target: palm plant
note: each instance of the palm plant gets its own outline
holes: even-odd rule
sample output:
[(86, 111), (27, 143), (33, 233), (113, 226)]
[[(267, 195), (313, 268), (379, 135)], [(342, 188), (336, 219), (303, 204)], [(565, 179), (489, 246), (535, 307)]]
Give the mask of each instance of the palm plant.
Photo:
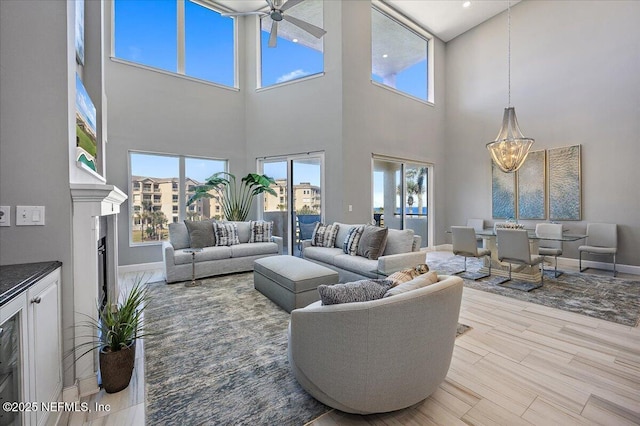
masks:
[(196, 187), (194, 193), (187, 202), (187, 206), (191, 205), (200, 198), (213, 198), (212, 191), (218, 194), (224, 216), (227, 220), (238, 221), (245, 221), (249, 213), (252, 206), (253, 198), (257, 195), (266, 192), (274, 196), (278, 194), (270, 187), (275, 184), (275, 180), (267, 176), (251, 173), (241, 179), (240, 184), (237, 184), (236, 177), (232, 174), (225, 172), (219, 172), (208, 178), (205, 184)]

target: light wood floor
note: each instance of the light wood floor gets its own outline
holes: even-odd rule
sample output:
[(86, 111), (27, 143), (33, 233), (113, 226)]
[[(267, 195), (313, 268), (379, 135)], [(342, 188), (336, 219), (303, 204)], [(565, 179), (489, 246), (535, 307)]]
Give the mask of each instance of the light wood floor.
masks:
[[(350, 415), (333, 410), (308, 424), (313, 426), (344, 425), (452, 425), (460, 424), (499, 425), (640, 425), (640, 329), (613, 323), (471, 289), (464, 288), (460, 321), (474, 328), (457, 339), (450, 370), (445, 381), (433, 395), (421, 403), (397, 412), (366, 416)], [(80, 416), (62, 419), (61, 424), (86, 425), (144, 425), (144, 380), (141, 356), (135, 368), (136, 376), (127, 390), (114, 395), (96, 394), (88, 401), (111, 404), (111, 412), (90, 418)], [(427, 258), (452, 256), (450, 252), (430, 252)]]

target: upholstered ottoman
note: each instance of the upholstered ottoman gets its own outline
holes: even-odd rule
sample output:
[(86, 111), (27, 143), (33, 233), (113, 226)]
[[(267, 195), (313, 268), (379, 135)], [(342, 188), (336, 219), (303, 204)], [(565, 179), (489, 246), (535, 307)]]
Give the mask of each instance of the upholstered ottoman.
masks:
[(338, 273), (328, 268), (300, 258), (285, 255), (261, 258), (254, 261), (254, 287), (268, 298), (288, 312), (294, 309), (304, 307), (318, 300), (319, 296), (317, 287), (322, 284), (338, 284)]

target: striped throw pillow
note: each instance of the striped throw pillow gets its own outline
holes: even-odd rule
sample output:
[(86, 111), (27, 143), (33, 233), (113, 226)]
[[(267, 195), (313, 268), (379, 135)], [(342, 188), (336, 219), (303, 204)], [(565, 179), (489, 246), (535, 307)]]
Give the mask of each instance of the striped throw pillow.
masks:
[(343, 252), (352, 256), (356, 256), (357, 254), (358, 245), (364, 230), (364, 225), (358, 226), (351, 228), (343, 244)]
[(264, 242), (269, 242), (271, 241), (273, 226), (273, 222), (269, 221), (250, 221), (250, 229), (251, 233), (249, 243)]
[(216, 241), (216, 246), (229, 246), (239, 244), (238, 229), (236, 223), (224, 223), (214, 222), (213, 225), (214, 233)]
[(335, 242), (339, 227), (337, 224), (329, 225), (323, 225), (321, 222), (317, 223), (313, 233), (311, 245), (321, 247), (334, 247)]

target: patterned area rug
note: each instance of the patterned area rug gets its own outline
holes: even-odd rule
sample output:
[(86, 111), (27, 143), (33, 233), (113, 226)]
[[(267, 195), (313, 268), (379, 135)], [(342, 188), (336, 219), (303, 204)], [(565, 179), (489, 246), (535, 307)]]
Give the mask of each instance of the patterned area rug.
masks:
[[(290, 315), (253, 288), (253, 273), (244, 273), (201, 280), (201, 286), (186, 288), (182, 283), (167, 285), (163, 282), (149, 284), (152, 299), (145, 313), (146, 328), (156, 334), (145, 339), (146, 425), (193, 424), (239, 425), (244, 424), (269, 425), (302, 425), (332, 409), (311, 398), (299, 385), (290, 370), (287, 358), (287, 330)], [(458, 336), (471, 328), (459, 323)]]
[[(494, 284), (502, 277), (494, 276), (476, 281), (469, 279), (464, 279), (464, 286), (550, 307), (581, 314), (629, 326), (640, 326), (640, 281), (603, 276), (566, 272), (555, 279), (552, 274), (545, 273), (543, 286), (528, 292), (507, 288)], [(464, 268), (463, 258), (458, 256), (445, 260), (433, 260), (427, 254), (427, 263), (431, 269), (444, 274), (456, 272)], [(482, 266), (482, 260), (470, 258), (467, 261), (467, 270), (470, 276)], [(460, 274), (463, 279), (465, 274)]]

